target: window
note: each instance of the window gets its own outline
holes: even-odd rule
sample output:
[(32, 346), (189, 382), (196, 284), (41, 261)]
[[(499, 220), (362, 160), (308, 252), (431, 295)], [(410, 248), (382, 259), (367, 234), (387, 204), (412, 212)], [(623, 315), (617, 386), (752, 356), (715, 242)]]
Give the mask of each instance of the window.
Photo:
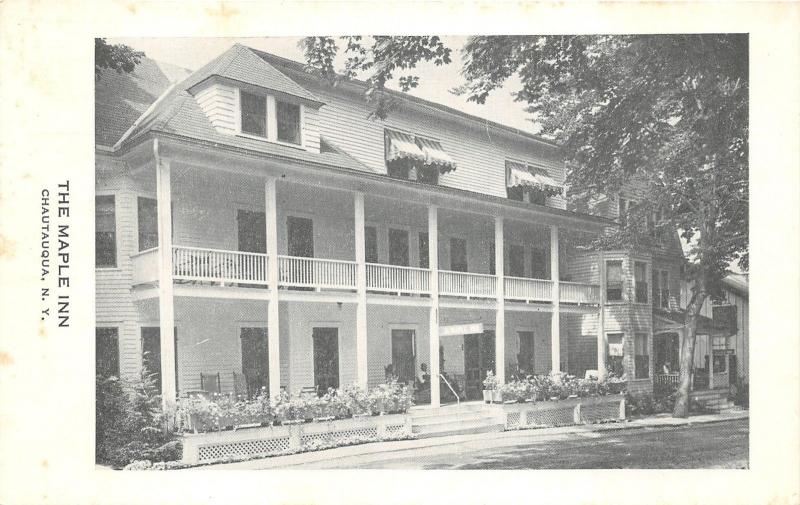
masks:
[(635, 291), (635, 299), (637, 303), (648, 303), (648, 285), (646, 281), (646, 263), (642, 262), (635, 262), (634, 267)]
[(277, 122), (277, 138), (279, 141), (299, 145), (301, 144), (301, 112), (300, 105), (278, 101), (276, 102)]
[(494, 240), (488, 243), (489, 250), (488, 248), (489, 266), (489, 275), (496, 275), (496, 265), (495, 244)]
[(266, 97), (250, 93), (244, 91), (240, 91), (241, 123), (241, 132), (244, 133), (261, 137), (267, 137), (267, 132)]
[(635, 351), (635, 379), (644, 379), (649, 377), (649, 362), (648, 339), (648, 335), (644, 333), (636, 333), (634, 345)]
[(548, 250), (541, 248), (534, 248), (532, 251), (532, 257), (531, 261), (532, 265), (532, 277), (538, 279), (547, 279), (550, 277), (549, 272)]
[(429, 268), (429, 250), (428, 233), (424, 232), (419, 232), (419, 264), (420, 268)]
[(401, 266), (409, 266), (409, 233), (405, 230), (393, 229), (389, 229), (389, 264)]
[(624, 352), (624, 335), (621, 333), (612, 333), (607, 335), (607, 340), (608, 344), (607, 348), (606, 365), (608, 371), (618, 377), (622, 377), (624, 374), (624, 366), (623, 362)]
[(524, 248), (519, 245), (512, 244), (509, 248), (509, 264), (508, 275), (515, 277), (524, 277)]
[(507, 197), (510, 199), (538, 205), (545, 205), (547, 196), (545, 192), (537, 190), (533, 188), (527, 188), (523, 186), (516, 186), (507, 188)]
[(606, 264), (606, 301), (622, 301), (623, 297), (622, 296), (623, 287), (622, 278), (622, 261), (608, 261)]
[(622, 227), (626, 226), (627, 222), (627, 216), (629, 209), (630, 205), (630, 201), (624, 198), (620, 197), (618, 201), (619, 222)]
[(370, 263), (378, 263), (377, 235), (376, 228), (372, 226), (366, 226), (364, 232), (365, 230), (365, 262)]
[(107, 328), (96, 328), (96, 375), (106, 378), (113, 376), (119, 377), (119, 353), (118, 328), (105, 327)]
[(111, 195), (96, 196), (96, 207), (95, 211), (96, 229), (96, 267), (100, 268), (107, 267), (116, 267), (116, 233), (115, 210), (115, 198), (112, 194)]
[(721, 331), (729, 335), (733, 335), (738, 332), (737, 315), (737, 307), (734, 305), (721, 305), (712, 307), (712, 319), (714, 329)]
[(669, 274), (667, 270), (662, 270), (660, 274), (661, 275), (660, 282), (660, 306), (663, 308), (669, 308), (669, 300), (670, 296), (669, 283)]
[(458, 238), (451, 238), (450, 243), (450, 256), (451, 270), (453, 271), (466, 272), (468, 268), (467, 259), (466, 240)]
[(144, 197), (139, 197), (137, 201), (138, 223), (138, 250), (142, 251), (158, 247), (158, 221), (157, 200)]

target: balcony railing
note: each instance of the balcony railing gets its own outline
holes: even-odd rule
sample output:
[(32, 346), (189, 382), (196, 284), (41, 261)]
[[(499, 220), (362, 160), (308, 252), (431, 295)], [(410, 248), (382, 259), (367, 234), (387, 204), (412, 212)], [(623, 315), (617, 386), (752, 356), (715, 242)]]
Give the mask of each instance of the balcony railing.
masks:
[(505, 298), (509, 300), (523, 301), (550, 302), (553, 298), (553, 285), (552, 281), (539, 279), (512, 277), (505, 277), (504, 282)]
[(439, 291), (441, 295), (450, 296), (465, 296), (469, 298), (494, 298), (496, 295), (496, 277), (492, 275), (461, 272), (449, 271), (439, 271)]
[(268, 284), (267, 265), (267, 255), (262, 253), (255, 253), (203, 248), (180, 246), (173, 246), (173, 275), (175, 279), (190, 281), (207, 281), (225, 283), (243, 283), (257, 285), (264, 285)]
[(430, 292), (429, 284), (430, 278), (430, 270), (412, 267), (367, 263), (366, 268), (367, 289), (373, 291), (397, 293), (425, 294)]
[(158, 281), (158, 248), (153, 248), (138, 253), (131, 256), (133, 271), (133, 276), (132, 280), (134, 285), (152, 283)]
[(559, 282), (560, 300), (561, 303), (579, 304), (598, 304), (600, 301), (600, 288), (598, 285), (570, 282)]
[(356, 286), (356, 262), (352, 261), (286, 256), (279, 256), (279, 286), (304, 287), (318, 289), (337, 289), (354, 290)]
[[(180, 281), (193, 282), (210, 282), (251, 287), (269, 285), (267, 254), (183, 246), (172, 246), (173, 278)], [(278, 255), (279, 286), (320, 290), (327, 289), (352, 291), (357, 288), (357, 265), (355, 261), (299, 257)], [(431, 270), (421, 268), (371, 263), (366, 263), (366, 288), (371, 292), (401, 294), (430, 294)], [(441, 270), (439, 274), (439, 292), (441, 296), (493, 299), (497, 292), (497, 277), (492, 275)], [(553, 297), (553, 284), (551, 280), (513, 277), (504, 277), (504, 291), (506, 300), (533, 302), (551, 302)], [(133, 269), (133, 284), (138, 285), (158, 281), (158, 247), (132, 255)], [(597, 285), (567, 282), (560, 282), (560, 302), (571, 304), (599, 304), (601, 291)]]

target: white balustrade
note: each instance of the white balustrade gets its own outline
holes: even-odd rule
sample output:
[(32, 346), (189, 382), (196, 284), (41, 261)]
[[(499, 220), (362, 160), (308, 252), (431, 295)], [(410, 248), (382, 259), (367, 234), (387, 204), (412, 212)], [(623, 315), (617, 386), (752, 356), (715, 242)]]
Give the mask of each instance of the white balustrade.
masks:
[(258, 285), (264, 285), (268, 284), (267, 271), (267, 254), (180, 246), (173, 246), (173, 274), (175, 279), (194, 281), (208, 281), (224, 283), (231, 283), (235, 282)]
[(430, 270), (411, 267), (380, 264), (366, 263), (367, 289), (374, 291), (380, 291), (394, 293), (408, 293), (421, 294), (429, 292)]
[(583, 304), (598, 304), (600, 301), (600, 287), (597, 285), (581, 283), (567, 282), (560, 282), (560, 302), (564, 303)]
[(156, 247), (131, 255), (133, 271), (132, 280), (133, 285), (137, 285), (155, 282), (158, 280), (158, 248)]
[(279, 282), (280, 286), (338, 289), (356, 289), (356, 263), (352, 261), (286, 256), (279, 256)]
[(514, 277), (505, 277), (504, 282), (504, 295), (506, 299), (511, 300), (524, 301), (551, 302), (553, 298), (553, 284), (551, 280)]
[(441, 295), (450, 296), (461, 296), (483, 298), (495, 298), (497, 278), (493, 275), (448, 271), (439, 271), (439, 291)]

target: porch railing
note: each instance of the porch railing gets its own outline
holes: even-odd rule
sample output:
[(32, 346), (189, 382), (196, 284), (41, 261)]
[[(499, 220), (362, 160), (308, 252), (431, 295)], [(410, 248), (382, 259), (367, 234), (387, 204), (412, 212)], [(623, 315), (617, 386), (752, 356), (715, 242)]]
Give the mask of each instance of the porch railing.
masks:
[(356, 289), (356, 262), (352, 261), (286, 256), (279, 256), (279, 286), (304, 287), (319, 289)]
[(492, 275), (461, 272), (449, 271), (439, 271), (439, 291), (441, 295), (450, 296), (461, 296), (483, 298), (492, 298), (496, 296), (496, 277)]
[(507, 276), (504, 280), (504, 295), (506, 299), (522, 301), (535, 301), (550, 302), (553, 298), (553, 285), (552, 281), (539, 279), (512, 277)]
[(366, 266), (366, 275), (367, 289), (375, 291), (382, 291), (394, 293), (407, 293), (420, 294), (429, 293), (430, 274), (430, 270), (412, 267), (367, 263)]
[(570, 282), (559, 282), (560, 303), (589, 304), (596, 304), (600, 302), (600, 288), (598, 285)]
[(158, 281), (158, 247), (147, 250), (137, 253), (131, 256), (133, 270), (132, 283), (136, 285), (144, 284)]
[(175, 279), (193, 281), (211, 281), (225, 283), (231, 283), (238, 282), (257, 285), (264, 285), (268, 284), (267, 267), (267, 255), (262, 253), (256, 253), (193, 247), (181, 246), (173, 246), (173, 275)]
[(655, 374), (654, 378), (657, 385), (675, 385), (679, 384), (680, 377), (679, 373), (662, 373), (658, 374)]

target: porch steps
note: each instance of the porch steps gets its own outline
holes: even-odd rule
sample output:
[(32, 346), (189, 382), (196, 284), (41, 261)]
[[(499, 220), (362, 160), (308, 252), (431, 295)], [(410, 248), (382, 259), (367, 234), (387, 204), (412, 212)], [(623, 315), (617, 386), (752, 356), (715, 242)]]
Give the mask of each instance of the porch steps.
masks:
[(412, 431), (417, 438), (425, 438), (454, 435), (496, 432), (503, 431), (505, 425), (502, 413), (497, 408), (490, 405), (474, 402), (476, 403), (466, 403), (456, 406), (446, 406), (438, 409), (428, 408), (416, 408), (411, 410), (412, 426)]
[(734, 409), (733, 402), (728, 400), (728, 394), (729, 392), (727, 388), (723, 388), (719, 389), (694, 391), (690, 393), (690, 397), (691, 401), (695, 401), (701, 404), (707, 409), (716, 412), (728, 412)]

